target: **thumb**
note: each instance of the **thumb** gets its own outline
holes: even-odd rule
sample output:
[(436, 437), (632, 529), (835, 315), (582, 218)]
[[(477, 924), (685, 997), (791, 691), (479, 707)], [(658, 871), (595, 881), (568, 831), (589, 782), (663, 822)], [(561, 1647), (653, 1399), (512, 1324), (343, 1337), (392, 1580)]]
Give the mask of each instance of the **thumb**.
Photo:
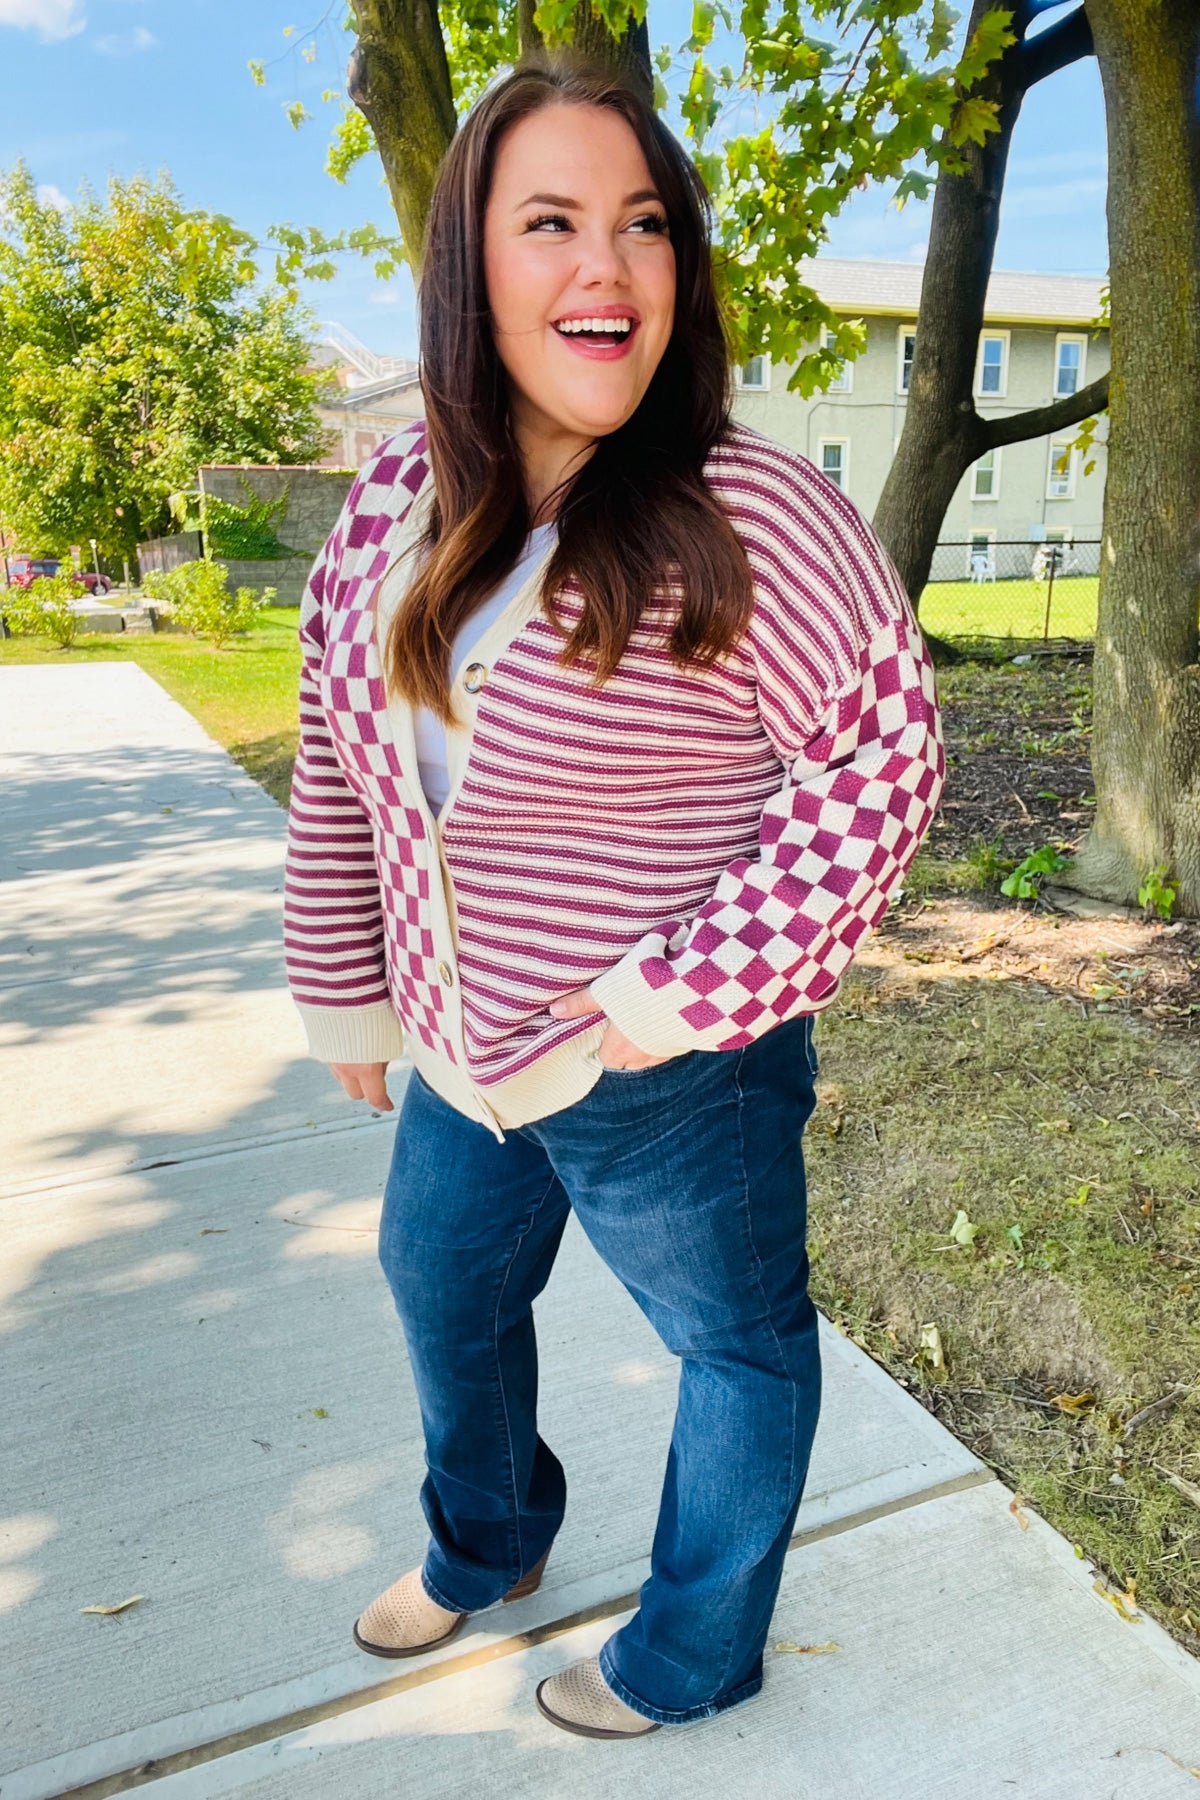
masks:
[(576, 990), (551, 1002), (548, 1010), (555, 1019), (573, 1019), (602, 1011), (588, 986)]

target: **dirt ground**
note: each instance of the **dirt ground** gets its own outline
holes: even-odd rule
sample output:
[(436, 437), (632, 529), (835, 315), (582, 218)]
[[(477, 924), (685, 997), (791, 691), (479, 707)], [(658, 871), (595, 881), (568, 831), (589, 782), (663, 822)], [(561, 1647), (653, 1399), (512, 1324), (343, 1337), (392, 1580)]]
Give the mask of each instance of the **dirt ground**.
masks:
[(941, 809), (906, 897), (890, 914), (883, 933), (898, 955), (914, 960), (968, 966), (982, 978), (1016, 978), (1064, 995), (1084, 1009), (1142, 1015), (1166, 1030), (1200, 1034), (1200, 921), (1150, 921), (1136, 911), (1099, 905), (1048, 883), (1036, 903), (1007, 901), (999, 892), (1000, 875), (1019, 860), (1048, 844), (1069, 855), (1086, 830), (1093, 803), (1088, 752), (1090, 717), (1090, 662), (1084, 657), (1040, 659), (1029, 665), (960, 664), (939, 672), (949, 769)]
[(950, 767), (943, 809), (901, 895), (851, 968), (837, 1002), (818, 1022), (819, 1104), (808, 1131), (813, 1292), (821, 1308), (1072, 1542), (1123, 1617), (1149, 1610), (1192, 1652), (1200, 1655), (1200, 922), (1148, 920), (1135, 909), (1097, 907), (1058, 887), (1027, 903), (1003, 898), (998, 885), (1013, 864), (1049, 843), (1069, 853), (1090, 818), (1090, 669), (1083, 658), (1020, 665), (959, 664), (939, 672)]

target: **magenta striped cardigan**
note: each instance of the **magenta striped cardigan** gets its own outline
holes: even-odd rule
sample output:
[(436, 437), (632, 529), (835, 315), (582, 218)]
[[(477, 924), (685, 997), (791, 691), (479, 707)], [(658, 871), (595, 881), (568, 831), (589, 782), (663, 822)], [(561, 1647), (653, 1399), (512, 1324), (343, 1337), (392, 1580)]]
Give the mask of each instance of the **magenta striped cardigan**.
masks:
[[(613, 677), (594, 689), (590, 663), (559, 665), (561, 638), (538, 604), (545, 557), (453, 678), (459, 727), (449, 732), (450, 794), (435, 820), (418, 783), (412, 708), (384, 693), (379, 645), (406, 583), (432, 489), (421, 424), (392, 438), (363, 468), (310, 578), (302, 609), (301, 733), (291, 801), (285, 899), (288, 977), (315, 1056), (328, 1062), (389, 1060), (404, 1051), (439, 1094), (497, 1134), (579, 1100), (600, 1076), (597, 1048), (609, 1018), (644, 1052), (661, 1056), (742, 1046), (788, 1017), (821, 1010), (918, 849), (940, 795), (944, 763), (933, 671), (895, 567), (850, 500), (803, 456), (736, 425), (711, 453), (705, 473), (745, 548), (754, 578), (754, 608), (746, 635), (711, 668), (679, 670), (666, 655), (669, 592), (643, 616)], [(604, 1014), (560, 1023), (547, 1012), (551, 999), (590, 983)], [(565, 623), (578, 616), (578, 593), (568, 581), (559, 600)]]

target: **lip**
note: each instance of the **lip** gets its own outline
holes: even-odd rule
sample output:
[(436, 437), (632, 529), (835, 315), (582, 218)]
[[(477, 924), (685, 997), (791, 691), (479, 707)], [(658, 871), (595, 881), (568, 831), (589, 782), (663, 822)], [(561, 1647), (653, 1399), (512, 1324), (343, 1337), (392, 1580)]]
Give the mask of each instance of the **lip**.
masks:
[[(589, 360), (610, 361), (619, 360), (627, 355), (640, 329), (641, 320), (635, 308), (625, 305), (608, 303), (591, 307), (575, 309), (559, 316), (551, 324), (550, 328), (555, 339), (569, 350)], [(579, 319), (591, 319), (627, 318), (631, 319), (631, 330), (621, 343), (601, 344), (593, 342), (580, 335), (564, 334), (556, 329), (557, 325)]]

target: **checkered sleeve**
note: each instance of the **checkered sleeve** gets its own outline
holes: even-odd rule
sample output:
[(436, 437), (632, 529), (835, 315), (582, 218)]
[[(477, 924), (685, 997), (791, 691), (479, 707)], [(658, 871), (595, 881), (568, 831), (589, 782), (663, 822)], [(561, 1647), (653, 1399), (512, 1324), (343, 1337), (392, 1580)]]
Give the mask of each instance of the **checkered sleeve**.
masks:
[(792, 1016), (819, 1011), (834, 998), (843, 972), (886, 908), (931, 822), (945, 773), (933, 668), (897, 573), (866, 524), (859, 520), (842, 557), (833, 545), (845, 601), (821, 701), (815, 708), (803, 698), (818, 657), (804, 627), (804, 609), (757, 605), (749, 636), (757, 672), (760, 716), (786, 773), (783, 783), (763, 808), (756, 854), (729, 863), (710, 898), (690, 920), (669, 922), (645, 937), (591, 985), (597, 1001), (617, 1027), (644, 1052), (662, 1056), (743, 1046)]
[(385, 970), (382, 907), (371, 823), (338, 762), (321, 696), (320, 674), (326, 646), (326, 624), (336, 599), (346, 560), (361, 532), (372, 465), (368, 464), (353, 484), (340, 517), (313, 568), (302, 600), (299, 633), (302, 656), (299, 698), (300, 733), (291, 791), (285, 871), (284, 938), (288, 982), (307, 1036), (310, 1055), (324, 1062), (387, 1062), (403, 1053), (403, 1030), (389, 996)]

